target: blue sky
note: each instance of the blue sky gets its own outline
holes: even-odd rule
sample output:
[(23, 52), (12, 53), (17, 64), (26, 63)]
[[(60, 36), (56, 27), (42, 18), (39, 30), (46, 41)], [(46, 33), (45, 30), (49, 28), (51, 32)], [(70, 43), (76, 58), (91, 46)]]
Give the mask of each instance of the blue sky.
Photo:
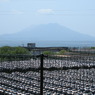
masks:
[(95, 0), (0, 0), (0, 35), (5, 34), (13, 33), (18, 32), (30, 26), (32, 27), (32, 25), (44, 24), (51, 23), (57, 23), (59, 24), (67, 27), (78, 32), (90, 35), (95, 36)]

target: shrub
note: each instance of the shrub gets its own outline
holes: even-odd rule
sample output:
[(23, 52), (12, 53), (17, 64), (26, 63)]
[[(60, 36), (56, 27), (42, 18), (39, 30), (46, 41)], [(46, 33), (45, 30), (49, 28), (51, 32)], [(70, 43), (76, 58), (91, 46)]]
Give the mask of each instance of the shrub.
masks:
[(0, 60), (4, 61), (17, 60), (21, 60), (28, 59), (28, 58), (24, 56), (26, 55), (30, 55), (29, 51), (27, 49), (20, 47), (16, 47), (4, 46), (5, 47), (1, 47), (0, 50)]
[(62, 50), (56, 53), (59, 55), (64, 55), (66, 52), (66, 50)]
[(44, 51), (43, 54), (46, 55), (54, 55), (54, 52), (50, 51)]

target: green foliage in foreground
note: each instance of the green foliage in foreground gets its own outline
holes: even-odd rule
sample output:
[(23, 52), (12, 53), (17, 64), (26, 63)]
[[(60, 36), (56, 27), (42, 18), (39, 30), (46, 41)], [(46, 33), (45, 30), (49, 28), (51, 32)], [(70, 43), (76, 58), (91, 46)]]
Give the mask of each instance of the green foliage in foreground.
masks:
[(8, 54), (12, 55), (17, 54), (29, 54), (29, 51), (27, 49), (20, 47), (16, 47), (4, 46), (5, 47), (1, 47), (0, 50), (0, 54), (7, 55)]
[(43, 52), (44, 55), (63, 55), (68, 51), (64, 50), (62, 50), (58, 52), (46, 51)]
[(91, 49), (95, 49), (95, 47), (91, 47)]
[(4, 46), (5, 47), (0, 47), (0, 60), (5, 61), (19, 60), (24, 60), (29, 59), (23, 55), (30, 55), (29, 51), (27, 49), (20, 47), (16, 47)]
[(54, 55), (54, 52), (50, 51), (44, 51), (43, 54), (46, 55)]
[(56, 53), (58, 55), (63, 55), (68, 51), (64, 50), (62, 50)]

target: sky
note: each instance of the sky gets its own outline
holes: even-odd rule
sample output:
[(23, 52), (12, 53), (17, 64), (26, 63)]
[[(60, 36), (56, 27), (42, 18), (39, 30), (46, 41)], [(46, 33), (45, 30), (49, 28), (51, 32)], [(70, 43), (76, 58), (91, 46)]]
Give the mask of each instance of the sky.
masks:
[(0, 0), (0, 35), (7, 34), (15, 33), (23, 30), (28, 27), (35, 25), (44, 24), (53, 23), (57, 23), (61, 25), (65, 26), (75, 31), (85, 34), (90, 35), (95, 37), (95, 0)]

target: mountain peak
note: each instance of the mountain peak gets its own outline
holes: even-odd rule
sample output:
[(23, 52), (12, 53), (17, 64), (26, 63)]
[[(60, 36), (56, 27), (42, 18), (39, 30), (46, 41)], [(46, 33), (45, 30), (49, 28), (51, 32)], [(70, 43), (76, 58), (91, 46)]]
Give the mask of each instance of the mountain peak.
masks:
[(0, 36), (1, 39), (4, 43), (4, 40), (8, 40), (20, 42), (19, 41), (27, 42), (26, 41), (28, 42), (33, 41), (33, 42), (38, 41), (94, 41), (95, 39), (95, 38), (90, 36), (79, 33), (68, 28), (64, 26), (60, 25), (56, 23), (47, 23), (49, 24), (44, 24), (38, 25), (34, 27), (30, 27), (23, 30), (17, 33), (9, 35), (4, 36)]

